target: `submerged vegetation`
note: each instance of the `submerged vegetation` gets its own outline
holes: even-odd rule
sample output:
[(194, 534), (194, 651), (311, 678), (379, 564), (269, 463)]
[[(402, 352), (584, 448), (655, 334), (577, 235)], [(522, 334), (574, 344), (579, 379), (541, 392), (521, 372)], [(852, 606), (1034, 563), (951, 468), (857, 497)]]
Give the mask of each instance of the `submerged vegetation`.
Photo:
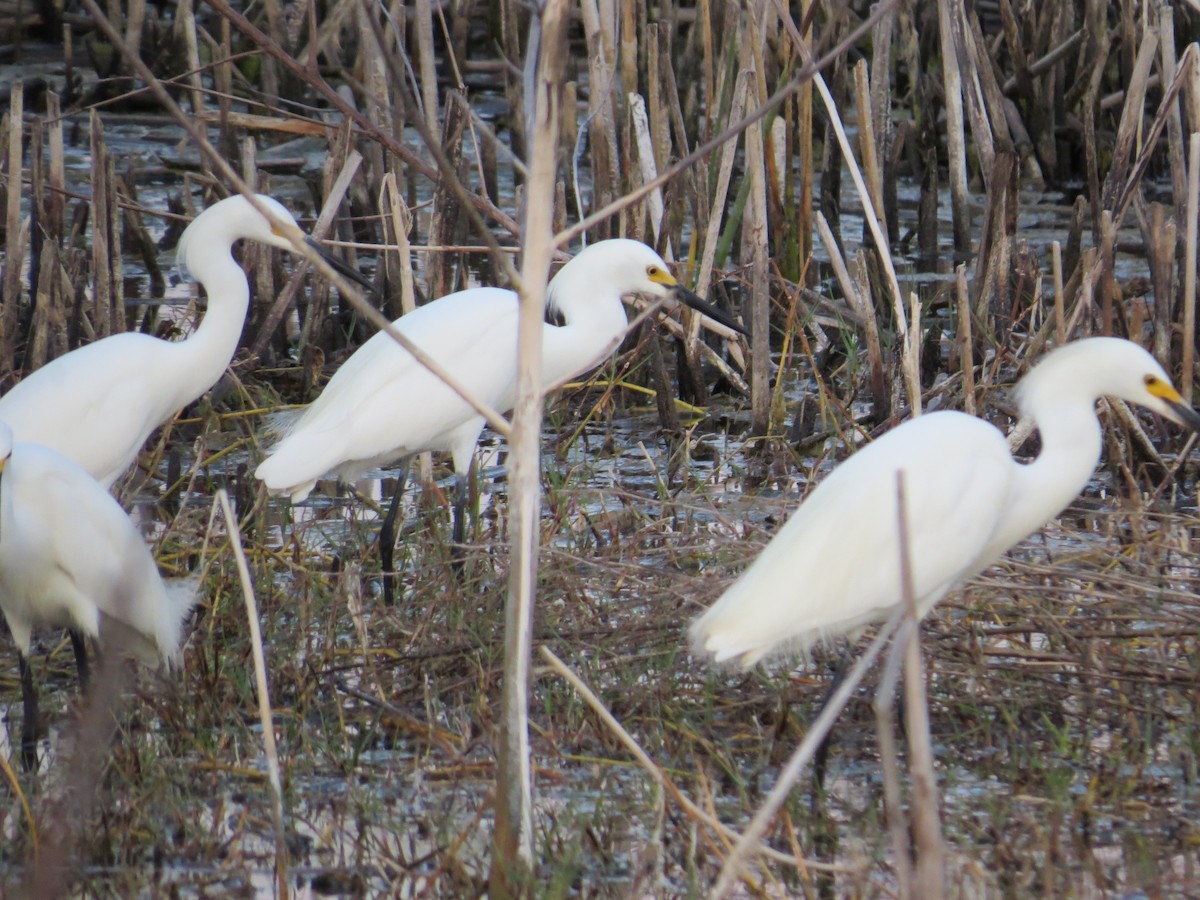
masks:
[[(855, 447), (921, 409), (964, 408), (1009, 431), (1017, 423), (1005, 391), (1050, 346), (1091, 334), (1119, 334), (1147, 347), (1193, 401), (1200, 102), (1194, 9), (1132, 2), (646, 3), (570, 2), (553, 197), (527, 190), (537, 64), (531, 3), (319, 1), (304, 6), (68, 2), (29, 14), (0, 10), (6, 55), (0, 79), (0, 393), (54, 356), (121, 329), (176, 336), (204, 312), (171, 264), (185, 219), (244, 182), (279, 199), (378, 288), (370, 299), (387, 318), (463, 286), (504, 283), (531, 204), (550, 203), (564, 258), (585, 238), (634, 237), (657, 247), (683, 282), (748, 325), (748, 343), (700, 332), (695, 321), (638, 327), (594, 374), (551, 395), (543, 431), (535, 646), (531, 702), (537, 896), (703, 896), (825, 697), (841, 648), (743, 673), (709, 669), (686, 652), (686, 626), (763, 547), (800, 498)], [(270, 414), (310, 400), (375, 328), (352, 298), (296, 263), (245, 248), (254, 298), (239, 352), (222, 383), (155, 436), (115, 492), (141, 525), (165, 574), (202, 573), (203, 589), (176, 674), (139, 672), (112, 709), (76, 696), (69, 640), (51, 629), (35, 636), (45, 733), (39, 772), (7, 772), (0, 816), (2, 892), (96, 896), (328, 895), (477, 896), (489, 890), (511, 523), (506, 442), (486, 435), (479, 454), (464, 575), (453, 575), (446, 460), (435, 459), (404, 506), (397, 606), (383, 605), (376, 533), (397, 473), (377, 471), (348, 490), (329, 481), (302, 507), (266, 501), (250, 474), (269, 443)], [(1173, 429), (1119, 404), (1104, 405), (1106, 457), (1087, 494), (1039, 534), (938, 606), (921, 627), (949, 894), (965, 896), (1188, 896), (1200, 880), (1196, 464)], [(907, 889), (907, 837), (889, 824), (871, 686), (843, 710), (820, 782), (802, 777), (745, 875), (745, 890), (766, 896), (889, 896)], [(245, 596), (257, 601), (286, 830), (277, 834)], [(6, 760), (20, 724), (16, 649), (0, 641), (0, 702), (8, 709)], [(594, 706), (554, 657), (597, 695)], [(928, 800), (910, 792), (902, 813)], [(218, 509), (223, 488), (237, 517)]]

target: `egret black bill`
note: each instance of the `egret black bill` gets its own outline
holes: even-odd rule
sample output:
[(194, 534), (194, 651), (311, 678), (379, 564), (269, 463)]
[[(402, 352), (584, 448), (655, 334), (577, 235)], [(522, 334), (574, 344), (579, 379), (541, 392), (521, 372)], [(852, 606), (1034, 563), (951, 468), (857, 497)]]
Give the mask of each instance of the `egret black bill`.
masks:
[(374, 289), (371, 280), (357, 269), (347, 264), (332, 254), (319, 242), (313, 238), (306, 236), (305, 243), (313, 250), (320, 255), (325, 262), (338, 273), (349, 280), (368, 290)]
[(735, 331), (749, 338), (749, 332), (729, 314), (704, 300), (694, 293), (681, 285), (676, 285), (674, 289), (674, 297), (694, 310)]

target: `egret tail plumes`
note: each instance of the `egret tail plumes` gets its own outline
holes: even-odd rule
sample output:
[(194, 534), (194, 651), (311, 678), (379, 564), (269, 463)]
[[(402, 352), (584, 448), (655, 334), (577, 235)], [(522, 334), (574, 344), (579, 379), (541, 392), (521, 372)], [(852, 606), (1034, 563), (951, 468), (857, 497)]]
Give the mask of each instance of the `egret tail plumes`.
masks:
[(1102, 438), (1094, 404), (1101, 395), (1141, 405), (1193, 430), (1200, 430), (1200, 415), (1185, 404), (1158, 363), (1138, 345), (1116, 338), (1091, 338), (1053, 350), (1021, 380), (1016, 391), (1021, 411), (1037, 423), (1042, 449), (1032, 464), (1015, 462), (1000, 431), (981, 419), (958, 412), (935, 412), (903, 424), (851, 456), (809, 495), (746, 571), (691, 627), (692, 644), (700, 654), (748, 666), (771, 654), (806, 650), (814, 644), (889, 618), (901, 604), (897, 474), (904, 473), (911, 564), (919, 612), (922, 616), (956, 584), (982, 570), (1057, 514), (1083, 489), (1101, 457)]

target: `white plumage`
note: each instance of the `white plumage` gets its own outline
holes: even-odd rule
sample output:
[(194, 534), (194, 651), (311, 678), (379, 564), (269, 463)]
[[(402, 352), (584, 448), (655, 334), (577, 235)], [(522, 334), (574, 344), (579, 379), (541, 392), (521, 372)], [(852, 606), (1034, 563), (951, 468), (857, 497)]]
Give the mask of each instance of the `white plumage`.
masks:
[(897, 473), (903, 471), (915, 595), (922, 616), (956, 584), (982, 570), (1061, 511), (1082, 490), (1099, 461), (1103, 441), (1094, 403), (1101, 395), (1139, 404), (1193, 430), (1200, 430), (1200, 416), (1182, 401), (1165, 372), (1146, 351), (1125, 339), (1091, 337), (1049, 352), (1019, 383), (1016, 393), (1021, 412), (1038, 424), (1042, 450), (1029, 465), (1014, 461), (1002, 432), (981, 419), (958, 412), (934, 412), (903, 424), (854, 454), (823, 481), (796, 510), (756, 560), (690, 629), (694, 648), (720, 662), (734, 659), (746, 667), (775, 652), (807, 650), (815, 643), (889, 618), (902, 602), (897, 501)]
[(21, 672), (26, 701), (24, 751), (28, 761), (32, 756), (37, 714), (28, 659), (32, 629), (39, 626), (65, 627), (99, 640), (112, 650), (131, 653), (144, 661), (170, 663), (178, 650), (183, 620), (195, 602), (198, 578), (187, 578), (165, 583), (138, 529), (107, 490), (80, 467), (56, 451), (34, 444), (16, 442), (8, 425), (0, 421), (0, 607), (21, 656)]

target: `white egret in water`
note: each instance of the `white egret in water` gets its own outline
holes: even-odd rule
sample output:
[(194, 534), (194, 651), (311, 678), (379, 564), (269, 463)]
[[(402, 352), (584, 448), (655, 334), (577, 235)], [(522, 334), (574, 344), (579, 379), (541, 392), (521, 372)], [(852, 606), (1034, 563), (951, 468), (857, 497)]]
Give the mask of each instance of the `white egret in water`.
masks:
[[(457, 547), (464, 541), (467, 474), (485, 418), (384, 332), (374, 335), (340, 367), (316, 400), (293, 423), (255, 472), (271, 492), (289, 495), (294, 503), (303, 500), (322, 476), (354, 477), (369, 469), (428, 450), (449, 452), (457, 479), (453, 540)], [(594, 366), (615, 349), (628, 323), (620, 297), (635, 293), (680, 300), (730, 328), (745, 333), (735, 320), (679, 285), (660, 256), (641, 242), (615, 238), (590, 245), (562, 267), (547, 286), (547, 306), (564, 323), (543, 325), (542, 385), (553, 386)], [(395, 327), (450, 373), (476, 397), (500, 412), (510, 409), (516, 399), (518, 294), (495, 287), (480, 287), (449, 294), (395, 320)], [(380, 545), (384, 568), (385, 600), (390, 601), (390, 562), (399, 489), (381, 529)]]
[(68, 352), (30, 374), (0, 398), (0, 419), (11, 427), (17, 440), (49, 446), (76, 462), (107, 488), (131, 466), (150, 433), (214, 385), (228, 366), (243, 330), (250, 294), (246, 275), (231, 253), (233, 244), (243, 237), (290, 251), (289, 231), (303, 237), (291, 214), (276, 200), (259, 194), (257, 199), (281, 221), (275, 226), (239, 194), (217, 202), (196, 217), (183, 232), (177, 250), (179, 262), (206, 289), (209, 309), (193, 332), (184, 340), (168, 341), (137, 332), (118, 333)]
[(805, 651), (818, 641), (857, 631), (861, 626), (889, 619), (902, 605), (896, 473), (904, 472), (912, 583), (921, 617), (956, 584), (975, 575), (1059, 513), (1084, 487), (1101, 457), (1102, 435), (1094, 404), (1105, 395), (1137, 404), (1193, 430), (1200, 430), (1200, 415), (1185, 403), (1153, 356), (1132, 342), (1114, 338), (1090, 338), (1067, 344), (1047, 354), (1016, 386), (1020, 413), (1036, 422), (1042, 448), (1037, 458), (1026, 465), (1014, 461), (1003, 433), (985, 421), (957, 411), (934, 412), (904, 423), (854, 454), (815, 488), (745, 572), (690, 628), (694, 648), (718, 661), (734, 660), (747, 667), (773, 652)]
[[(0, 608), (18, 650), (24, 709), (21, 750), (25, 767), (36, 766), (37, 700), (29, 659), (32, 628), (39, 625), (66, 627), (74, 633), (97, 638), (106, 649), (134, 655), (149, 663), (170, 662), (178, 650), (183, 620), (195, 602), (198, 579), (186, 578), (164, 583), (142, 535), (117, 502), (92, 476), (57, 451), (35, 444), (15, 442), (12, 430), (0, 421)], [(79, 657), (81, 681), (86, 679), (86, 659)]]

